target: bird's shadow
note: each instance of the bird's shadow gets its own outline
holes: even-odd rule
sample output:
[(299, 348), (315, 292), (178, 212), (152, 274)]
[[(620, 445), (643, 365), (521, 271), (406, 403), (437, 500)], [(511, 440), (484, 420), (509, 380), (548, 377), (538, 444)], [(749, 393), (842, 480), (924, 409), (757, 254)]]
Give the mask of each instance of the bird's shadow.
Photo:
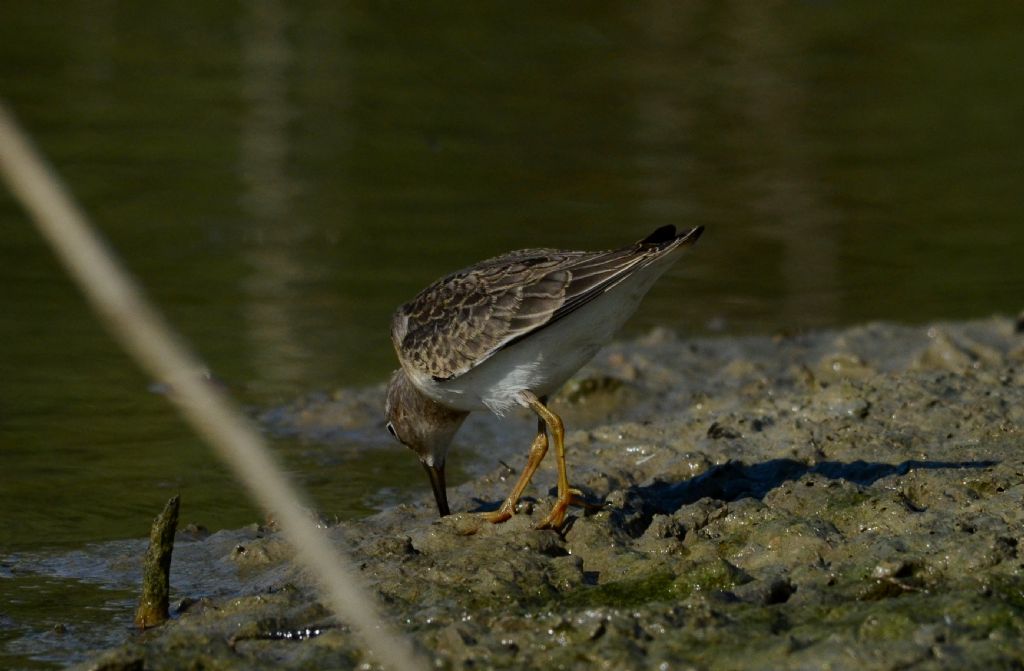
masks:
[[(826, 461), (810, 464), (791, 459), (775, 459), (751, 465), (737, 460), (713, 467), (700, 475), (683, 481), (674, 482), (656, 481), (650, 484), (631, 486), (627, 491), (642, 511), (642, 520), (635, 520), (630, 526), (640, 534), (655, 514), (671, 514), (683, 507), (705, 498), (727, 502), (748, 498), (762, 499), (771, 491), (787, 482), (798, 480), (808, 474), (818, 475), (830, 480), (843, 480), (862, 486), (868, 486), (883, 478), (893, 475), (905, 475), (913, 470), (930, 469), (980, 469), (999, 464), (994, 460), (958, 461), (907, 460), (897, 464), (891, 464), (859, 460), (851, 462)], [(500, 503), (474, 499), (480, 511), (496, 509)], [(523, 500), (533, 500), (524, 496)]]
[(761, 499), (771, 491), (787, 482), (794, 481), (812, 473), (831, 480), (843, 480), (866, 487), (880, 479), (893, 475), (905, 475), (913, 470), (930, 469), (978, 469), (996, 465), (997, 461), (956, 461), (907, 460), (897, 464), (891, 464), (859, 460), (847, 463), (835, 461), (823, 461), (812, 465), (791, 459), (774, 459), (756, 464), (733, 461), (714, 467), (695, 477), (679, 482), (656, 482), (632, 487), (629, 491), (640, 498), (645, 510), (653, 514), (670, 514), (703, 498), (708, 498), (729, 502), (745, 498)]

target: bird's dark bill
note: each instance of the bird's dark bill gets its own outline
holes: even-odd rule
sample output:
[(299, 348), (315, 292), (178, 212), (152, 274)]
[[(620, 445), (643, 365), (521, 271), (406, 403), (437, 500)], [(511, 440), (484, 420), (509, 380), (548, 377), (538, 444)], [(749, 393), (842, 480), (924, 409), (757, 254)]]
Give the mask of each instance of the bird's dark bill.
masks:
[(443, 463), (440, 467), (431, 466), (423, 462), (423, 465), (429, 478), (440, 516), (443, 517), (450, 514), (446, 493), (445, 472)]

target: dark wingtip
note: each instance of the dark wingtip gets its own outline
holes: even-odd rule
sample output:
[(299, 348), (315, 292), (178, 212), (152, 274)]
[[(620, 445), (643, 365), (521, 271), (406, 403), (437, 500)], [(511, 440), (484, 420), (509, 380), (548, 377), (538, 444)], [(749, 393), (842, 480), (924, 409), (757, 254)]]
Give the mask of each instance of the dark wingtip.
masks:
[(688, 230), (680, 234), (674, 225), (666, 225), (657, 229), (647, 237), (640, 241), (639, 245), (661, 245), (672, 242), (677, 241), (687, 245), (694, 243), (700, 237), (704, 230), (704, 226), (699, 226)]
[(667, 225), (658, 228), (652, 233), (641, 241), (640, 244), (659, 244), (671, 241), (676, 238), (676, 229), (674, 225)]

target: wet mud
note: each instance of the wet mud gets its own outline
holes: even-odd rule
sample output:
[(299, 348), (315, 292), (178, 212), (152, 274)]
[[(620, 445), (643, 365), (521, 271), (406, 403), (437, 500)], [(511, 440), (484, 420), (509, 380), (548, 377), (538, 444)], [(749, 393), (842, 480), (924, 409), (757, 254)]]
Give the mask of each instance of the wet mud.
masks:
[[(351, 553), (388, 614), (437, 668), (914, 669), (1024, 667), (1024, 379), (1024, 336), (1012, 318), (908, 328), (875, 323), (842, 331), (785, 336), (684, 340), (662, 331), (605, 349), (552, 403), (566, 421), (570, 480), (602, 505), (596, 510), (574, 509), (562, 533), (532, 529), (553, 504), (554, 464), (549, 456), (512, 521), (490, 526), (473, 513), (498, 507), (525, 461), (533, 422), (526, 414), (503, 420), (476, 416), (461, 433), (455, 455), (471, 478), (450, 491), (453, 516), (438, 521), (425, 482), (422, 500), (327, 529), (336, 544)], [(80, 668), (349, 668), (372, 663), (349, 631), (318, 603), (309, 577), (290, 563), (291, 550), (271, 528), (260, 528), (239, 545), (191, 538), (192, 551), (176, 555), (172, 572), (202, 572), (201, 560), (232, 576), (230, 590), (188, 593), (173, 610), (174, 619), (88, 661)], [(378, 431), (382, 387), (314, 397), (263, 414), (268, 429), (326, 441)]]

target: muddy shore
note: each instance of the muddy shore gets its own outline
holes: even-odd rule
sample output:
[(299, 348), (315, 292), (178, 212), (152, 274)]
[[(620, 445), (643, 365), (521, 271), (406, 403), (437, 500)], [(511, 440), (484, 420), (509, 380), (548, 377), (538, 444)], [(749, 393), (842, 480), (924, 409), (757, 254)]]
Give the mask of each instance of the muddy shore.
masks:
[[(497, 508), (524, 463), (534, 422), (525, 414), (503, 420), (474, 415), (458, 437), (455, 455), (474, 477), (450, 491), (453, 516), (438, 521), (425, 481), (422, 503), (399, 506), (361, 520), (331, 525), (327, 533), (352, 554), (389, 615), (438, 668), (865, 669), (1024, 668), (1024, 390), (1024, 336), (1012, 318), (908, 328), (876, 323), (841, 331), (781, 336), (684, 340), (664, 331), (608, 347), (565, 388), (552, 405), (566, 419), (570, 480), (603, 506), (597, 510), (574, 509), (562, 533), (532, 530), (553, 502), (554, 468), (550, 455), (513, 520), (493, 527), (469, 511)], [(181, 531), (170, 578), (178, 596), (173, 620), (83, 664), (89, 669), (267, 668), (352, 668), (369, 662), (343, 622), (337, 622), (318, 604), (308, 577), (288, 563), (292, 553), (270, 526), (210, 535)], [(269, 431), (295, 433), (315, 441), (378, 428), (383, 390), (379, 387), (313, 397), (262, 414)], [(225, 575), (221, 589), (174, 578), (176, 574)]]

